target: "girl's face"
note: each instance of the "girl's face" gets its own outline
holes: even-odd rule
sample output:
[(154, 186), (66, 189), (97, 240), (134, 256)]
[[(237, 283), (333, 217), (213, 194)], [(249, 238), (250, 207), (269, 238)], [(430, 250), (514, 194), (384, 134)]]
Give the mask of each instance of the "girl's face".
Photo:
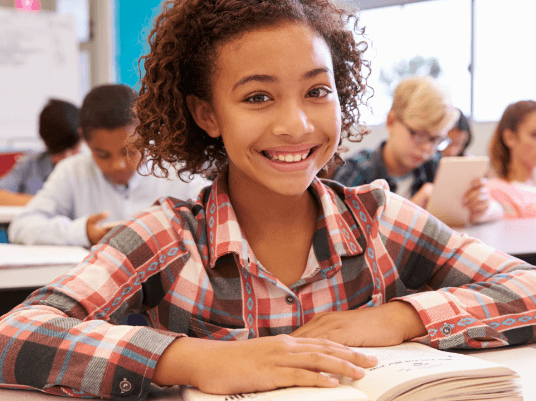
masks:
[(332, 156), (338, 146), (341, 128), (341, 115), (330, 50), (324, 39), (307, 27), (297, 24), (285, 24), (280, 26), (252, 31), (222, 46), (213, 80), (213, 100), (202, 122), (197, 119), (198, 124), (212, 137), (222, 137), (229, 159), (229, 187), (241, 185), (253, 191), (266, 189), (282, 195), (299, 195), (306, 190), (318, 172)]
[(518, 126), (517, 132), (513, 133), (504, 133), (505, 137), (504, 138), (506, 144), (510, 150), (512, 162), (520, 164), (529, 171), (533, 170), (536, 166), (536, 112), (529, 113)]

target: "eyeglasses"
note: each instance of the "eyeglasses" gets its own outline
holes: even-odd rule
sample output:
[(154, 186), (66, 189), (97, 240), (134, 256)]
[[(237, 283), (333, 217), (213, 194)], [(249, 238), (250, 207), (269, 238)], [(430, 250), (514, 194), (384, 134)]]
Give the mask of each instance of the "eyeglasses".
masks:
[(430, 142), (433, 148), (439, 150), (437, 151), (442, 151), (446, 149), (451, 143), (451, 139), (447, 137), (437, 136), (432, 136), (427, 134), (423, 132), (416, 132), (411, 128), (401, 119), (399, 119), (400, 123), (406, 128), (412, 137), (416, 144), (421, 145)]

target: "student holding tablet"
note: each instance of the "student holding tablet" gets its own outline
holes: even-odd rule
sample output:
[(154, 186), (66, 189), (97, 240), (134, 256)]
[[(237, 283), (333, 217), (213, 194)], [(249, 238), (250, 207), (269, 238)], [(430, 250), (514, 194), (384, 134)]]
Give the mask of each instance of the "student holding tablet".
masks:
[[(377, 179), (385, 179), (392, 191), (410, 200), (419, 206), (425, 208), (434, 189), (433, 183), (441, 156), (440, 151), (444, 150), (451, 142), (447, 135), (449, 131), (459, 119), (459, 110), (453, 107), (447, 91), (430, 76), (410, 76), (401, 81), (395, 91), (391, 109), (387, 116), (386, 124), (390, 137), (375, 150), (362, 150), (347, 159), (345, 164), (337, 168), (332, 176), (334, 180), (351, 187), (370, 183)], [(484, 177), (473, 181), (463, 197), (462, 205), (470, 210), (470, 223), (478, 223), (500, 218), (502, 209), (491, 201)]]
[(489, 151), (492, 165), (498, 177), (489, 180), (488, 185), (492, 197), (500, 203), (504, 210), (505, 218), (519, 218), (536, 217), (536, 102), (531, 100), (515, 102), (507, 107), (500, 120), (490, 143)]

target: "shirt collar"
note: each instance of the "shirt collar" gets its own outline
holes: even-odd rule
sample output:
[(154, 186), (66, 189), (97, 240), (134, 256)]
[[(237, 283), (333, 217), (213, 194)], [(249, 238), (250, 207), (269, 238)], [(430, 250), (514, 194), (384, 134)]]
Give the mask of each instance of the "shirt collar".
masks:
[[(317, 229), (313, 241), (313, 247), (321, 269), (334, 269), (341, 265), (341, 256), (350, 256), (359, 254), (363, 252), (362, 247), (363, 235), (353, 216), (348, 209), (341, 198), (344, 194), (344, 187), (337, 191), (325, 185), (315, 177), (309, 189), (318, 199), (322, 209), (322, 214), (317, 223)], [(217, 176), (207, 195), (202, 193), (198, 200), (203, 202), (206, 215), (209, 258), (209, 267), (214, 268), (219, 258), (234, 253), (242, 268), (245, 268), (255, 275), (260, 275), (253, 252), (242, 232), (228, 194), (227, 173), (225, 172)], [(346, 189), (346, 196), (350, 192)]]

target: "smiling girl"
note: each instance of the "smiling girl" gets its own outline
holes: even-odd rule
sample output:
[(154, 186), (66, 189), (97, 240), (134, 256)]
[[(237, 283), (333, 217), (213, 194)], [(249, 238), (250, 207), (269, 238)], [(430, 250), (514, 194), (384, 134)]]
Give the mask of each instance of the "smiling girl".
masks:
[[(390, 193), (384, 180), (351, 189), (315, 176), (334, 156), (342, 138), (349, 137), (358, 124), (358, 105), (366, 85), (359, 28), (348, 29), (350, 16), (324, 0), (179, 0), (166, 3), (152, 32), (137, 109), (139, 118), (137, 147), (158, 167), (177, 162), (183, 172), (198, 173), (212, 166), (218, 174), (212, 186), (201, 191), (195, 203), (162, 196), (155, 205), (118, 226), (95, 247), (83, 263), (36, 294), (0, 321), (0, 379), (10, 387), (33, 388), (56, 394), (143, 398), (149, 393), (151, 382), (158, 385), (191, 384), (206, 392), (224, 394), (267, 390), (291, 386), (336, 387), (337, 380), (321, 372), (361, 378), (377, 361), (346, 346), (384, 346), (414, 340), (440, 348), (482, 348), (534, 341), (536, 277), (533, 267), (453, 231), (404, 198)], [(132, 312), (143, 312), (150, 327), (119, 326), (124, 316)], [(39, 354), (39, 370), (34, 366)]]

